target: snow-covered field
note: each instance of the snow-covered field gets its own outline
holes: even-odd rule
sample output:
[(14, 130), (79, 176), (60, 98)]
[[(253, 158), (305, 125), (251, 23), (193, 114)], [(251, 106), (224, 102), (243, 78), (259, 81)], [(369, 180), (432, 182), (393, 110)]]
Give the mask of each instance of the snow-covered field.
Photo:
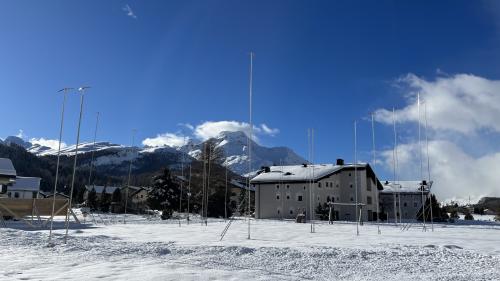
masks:
[(224, 239), (220, 241), (220, 234), (227, 224), (222, 220), (210, 220), (206, 226), (194, 221), (189, 226), (184, 221), (180, 227), (177, 221), (162, 222), (157, 219), (150, 220), (140, 216), (129, 216), (126, 224), (118, 222), (123, 216), (105, 216), (106, 223), (72, 226), (67, 244), (63, 243), (64, 230), (61, 222), (57, 223), (53, 248), (47, 246), (48, 230), (29, 230), (19, 222), (8, 222), (7, 228), (0, 228), (0, 280), (469, 280), (500, 280), (500, 224), (485, 221), (480, 224), (436, 224), (433, 231), (422, 232), (422, 227), (416, 224), (405, 231), (391, 224), (380, 224), (380, 235), (375, 224), (366, 224), (360, 227), (360, 235), (356, 237), (356, 225), (352, 223), (316, 224), (316, 233), (310, 233), (310, 224), (298, 224), (288, 221), (251, 220), (251, 239), (247, 239), (247, 222), (243, 220), (234, 220)]

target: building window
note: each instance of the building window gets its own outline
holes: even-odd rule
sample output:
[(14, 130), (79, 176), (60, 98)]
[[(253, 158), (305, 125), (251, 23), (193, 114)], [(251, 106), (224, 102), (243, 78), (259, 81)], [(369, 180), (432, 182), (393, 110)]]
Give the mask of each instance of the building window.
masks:
[(290, 195), (288, 193), (286, 196), (287, 200), (291, 199), (290, 198)]
[(327, 196), (327, 202), (330, 202), (331, 201), (330, 196)]
[(15, 192), (14, 195), (15, 198), (19, 198), (19, 193), (17, 192)]
[(368, 181), (367, 186), (367, 191), (371, 191), (372, 189), (371, 184), (372, 186), (372, 182), (370, 181)]
[(353, 186), (353, 184), (350, 184), (350, 188), (354, 187)]
[(333, 188), (333, 182), (330, 182), (330, 188)]
[(304, 191), (306, 188), (306, 186), (303, 186)]
[(293, 214), (293, 210), (292, 209), (288, 212), (291, 214)]
[(279, 186), (280, 188), (279, 183), (277, 186), (276, 184), (276, 189), (279, 190)]
[(302, 195), (298, 195), (297, 197), (297, 201), (302, 201), (303, 200), (303, 196)]
[(280, 209), (277, 209), (277, 213), (280, 214)]
[(403, 205), (405, 207), (407, 207), (407, 203), (405, 201)]
[(288, 185), (285, 187), (288, 189), (291, 187)]
[(277, 201), (278, 200), (280, 200), (280, 195), (278, 193), (276, 196)]
[(351, 177), (351, 173), (349, 173), (348, 176)]
[(321, 182), (318, 182), (318, 187), (321, 188)]
[(367, 204), (372, 204), (372, 197), (368, 196), (367, 197)]
[(325, 182), (325, 187), (329, 187), (329, 182)]
[(352, 203), (354, 201), (353, 197), (351, 197), (350, 200)]

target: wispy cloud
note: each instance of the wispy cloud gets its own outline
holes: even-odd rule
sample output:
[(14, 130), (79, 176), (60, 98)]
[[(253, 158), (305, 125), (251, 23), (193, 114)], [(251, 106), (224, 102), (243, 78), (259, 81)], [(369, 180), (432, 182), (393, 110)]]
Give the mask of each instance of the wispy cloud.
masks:
[(166, 146), (175, 147), (181, 147), (185, 145), (186, 145), (189, 140), (189, 138), (181, 135), (179, 135), (172, 133), (166, 133), (162, 134), (158, 134), (156, 137), (151, 138), (147, 138), (142, 141), (143, 146), (156, 147)]
[(125, 10), (126, 15), (135, 19), (137, 19), (137, 17), (134, 12), (128, 4), (124, 4), (126, 5), (122, 8), (123, 10), (124, 12)]
[[(244, 132), (247, 136), (250, 135), (250, 126), (247, 122), (229, 121), (207, 121), (195, 126), (188, 123), (180, 123), (177, 125), (187, 128), (189, 131), (188, 136), (182, 133), (170, 133), (170, 132), (159, 134), (155, 137), (144, 139), (142, 143), (146, 146), (156, 147), (163, 146), (179, 147), (186, 144), (190, 139), (197, 139), (201, 141), (216, 137), (223, 132), (232, 132), (239, 131)], [(260, 136), (274, 136), (279, 133), (279, 129), (275, 128), (272, 128), (265, 124), (262, 124), (258, 126), (253, 126), (253, 139), (258, 142)]]
[[(207, 121), (203, 123), (198, 125), (194, 129), (194, 135), (199, 139), (204, 140), (218, 136), (222, 132), (227, 131), (232, 132), (237, 131), (241, 131), (250, 136), (250, 126), (247, 122), (229, 121)], [(266, 124), (262, 124), (259, 126), (253, 126), (254, 140), (258, 140), (258, 135), (266, 135), (273, 136), (280, 132), (275, 128), (269, 128)]]
[[(39, 144), (37, 145), (49, 147), (52, 149), (58, 149), (59, 140), (56, 140), (41, 138), (31, 138), (30, 141), (33, 145)], [(63, 148), (67, 146), (67, 144), (63, 142), (61, 142), (61, 148)]]
[(23, 139), (27, 136), (25, 135), (23, 130), (21, 129), (19, 129), (18, 132), (18, 134), (16, 134), (16, 137)]
[[(431, 138), (429, 142), (429, 154), (431, 177), (435, 182), (434, 191), (441, 200), (470, 197), (477, 199), (482, 196), (500, 196), (500, 190), (498, 184), (500, 177), (495, 171), (500, 170), (500, 149), (496, 142), (500, 132), (500, 80), (488, 79), (469, 74), (448, 75), (434, 80), (429, 80), (410, 74), (396, 81), (406, 100), (406, 106), (395, 111), (396, 118), (400, 132), (414, 132), (415, 125), (419, 122), (425, 128), (425, 117), (421, 107), (421, 116), (418, 115), (418, 106), (416, 97), (418, 92), (427, 107), (428, 133)], [(424, 142), (419, 143), (414, 134), (401, 141), (397, 148), (398, 156), (397, 166), (398, 178), (410, 180), (427, 178), (426, 149)], [(392, 124), (392, 109), (378, 109), (375, 115), (377, 121), (388, 125)], [(387, 150), (380, 153), (385, 168), (392, 172), (393, 162), (392, 150)], [(423, 165), (423, 176), (420, 168), (420, 154), (421, 150), (424, 156)]]

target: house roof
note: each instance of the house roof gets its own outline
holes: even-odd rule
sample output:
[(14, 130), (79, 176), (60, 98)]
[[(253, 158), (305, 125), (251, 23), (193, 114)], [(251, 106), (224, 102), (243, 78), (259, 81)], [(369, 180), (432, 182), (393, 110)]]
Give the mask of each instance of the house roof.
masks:
[(13, 165), (11, 160), (7, 158), (0, 158), (0, 177), (7, 177), (12, 178), (16, 177), (16, 171)]
[(15, 183), (11, 184), (13, 185), (8, 187), (8, 191), (31, 191), (38, 192), (40, 189), (40, 182), (41, 178), (35, 177), (16, 177)]
[[(391, 181), (382, 181), (383, 189), (382, 193), (392, 193), (396, 192), (401, 193), (421, 193), (420, 186), (421, 188), (422, 181), (397, 181), (395, 182)], [(428, 191), (432, 185), (433, 181), (430, 181), (430, 183), (424, 190), (424, 192), (428, 192)]]
[[(331, 164), (298, 165), (278, 166), (270, 166), (268, 172), (263, 171), (252, 179), (250, 183), (264, 183), (287, 182), (309, 182), (311, 179), (315, 182), (336, 173), (346, 170), (351, 170), (358, 169), (362, 170), (367, 169), (367, 176), (377, 179), (369, 164), (365, 163), (361, 163), (356, 165), (352, 164), (339, 165)], [(377, 189), (381, 190), (383, 185), (377, 180)]]
[[(38, 194), (40, 194), (45, 198), (49, 198), (53, 196), (53, 193), (49, 193), (41, 192)], [(57, 192), (54, 194), (57, 196), (66, 197), (64, 198), (69, 198), (69, 196), (63, 193)]]

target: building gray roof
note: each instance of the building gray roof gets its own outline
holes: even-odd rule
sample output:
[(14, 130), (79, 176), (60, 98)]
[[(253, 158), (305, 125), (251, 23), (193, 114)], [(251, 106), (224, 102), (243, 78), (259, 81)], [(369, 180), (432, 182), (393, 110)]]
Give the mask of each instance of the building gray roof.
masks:
[[(382, 193), (392, 193), (396, 192), (401, 193), (421, 193), (420, 187), (421, 188), (422, 181), (395, 181), (397, 182), (389, 181), (382, 181), (383, 189)], [(428, 191), (432, 185), (433, 181), (430, 181), (430, 185), (429, 183), (424, 189), (424, 192), (428, 192)]]
[(0, 158), (0, 176), (11, 177), (16, 177), (16, 171), (13, 165), (11, 160), (7, 158)]
[(40, 189), (40, 182), (41, 178), (35, 177), (16, 177), (15, 183), (14, 181), (13, 185), (8, 187), (8, 191), (29, 191), (38, 192)]

